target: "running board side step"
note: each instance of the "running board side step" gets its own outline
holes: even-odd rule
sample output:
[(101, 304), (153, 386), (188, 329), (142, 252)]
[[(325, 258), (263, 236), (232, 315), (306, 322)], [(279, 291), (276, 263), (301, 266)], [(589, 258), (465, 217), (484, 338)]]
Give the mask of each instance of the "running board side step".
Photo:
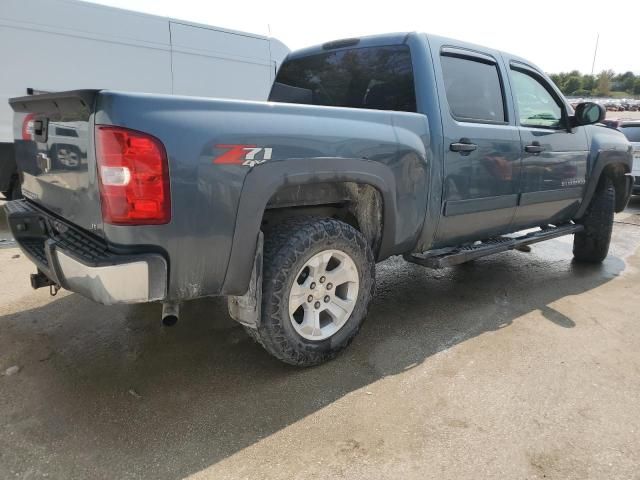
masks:
[(575, 224), (566, 224), (554, 227), (550, 226), (515, 238), (503, 236), (490, 239), (481, 243), (472, 245), (433, 250), (420, 254), (404, 254), (404, 260), (430, 268), (437, 269), (453, 266), (486, 256), (491, 255), (562, 236), (580, 232), (585, 228), (581, 225)]

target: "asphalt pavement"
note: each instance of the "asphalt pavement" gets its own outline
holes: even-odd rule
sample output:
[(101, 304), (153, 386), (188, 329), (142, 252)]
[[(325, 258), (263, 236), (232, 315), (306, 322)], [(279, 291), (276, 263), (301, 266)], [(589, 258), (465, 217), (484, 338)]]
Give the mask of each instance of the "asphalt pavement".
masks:
[(0, 216), (0, 267), (0, 478), (107, 479), (151, 478), (156, 479), (415, 479), (640, 479), (640, 198), (635, 198), (627, 210), (617, 216), (610, 255), (601, 266), (572, 263), (570, 236), (535, 245), (531, 253), (509, 252), (436, 272), (393, 258), (377, 266), (378, 290), (364, 326), (351, 347), (337, 359), (319, 367), (303, 370), (283, 365), (266, 354), (228, 316), (224, 299), (205, 299), (186, 304), (181, 320), (174, 328), (161, 327), (159, 305), (104, 307), (62, 290), (53, 298), (46, 289), (30, 290), (28, 276), (34, 268), (11, 242)]

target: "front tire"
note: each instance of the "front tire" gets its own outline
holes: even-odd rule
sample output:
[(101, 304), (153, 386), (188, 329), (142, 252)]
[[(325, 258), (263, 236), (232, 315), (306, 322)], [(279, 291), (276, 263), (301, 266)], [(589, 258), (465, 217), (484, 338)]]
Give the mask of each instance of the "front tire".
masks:
[(366, 315), (375, 287), (375, 264), (372, 252), (362, 233), (346, 223), (331, 219), (315, 219), (306, 217), (289, 219), (266, 233), (264, 251), (262, 312), (260, 324), (257, 329), (249, 329), (249, 333), (271, 354), (283, 362), (298, 366), (313, 366), (329, 360), (346, 348), (357, 333)]
[(615, 191), (611, 178), (603, 177), (584, 215), (578, 222), (584, 225), (584, 230), (574, 236), (573, 254), (576, 261), (591, 263), (600, 263), (606, 258), (609, 249), (613, 226), (615, 203)]

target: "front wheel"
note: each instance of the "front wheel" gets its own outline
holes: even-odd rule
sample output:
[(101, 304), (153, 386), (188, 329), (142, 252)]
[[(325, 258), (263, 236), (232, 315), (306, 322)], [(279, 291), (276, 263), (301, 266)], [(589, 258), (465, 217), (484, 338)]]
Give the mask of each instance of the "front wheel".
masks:
[(574, 236), (573, 254), (577, 261), (592, 263), (600, 263), (606, 258), (609, 249), (613, 226), (615, 203), (615, 191), (611, 179), (603, 176), (583, 217), (577, 222), (584, 225), (584, 230)]
[(282, 361), (296, 366), (312, 366), (331, 359), (348, 345), (358, 331), (365, 317), (374, 291), (375, 275), (375, 265), (372, 252), (364, 236), (350, 225), (333, 219), (311, 219), (307, 217), (290, 219), (275, 227), (265, 235), (263, 281), (263, 296), (261, 322), (257, 329), (249, 329), (249, 333), (270, 353)]

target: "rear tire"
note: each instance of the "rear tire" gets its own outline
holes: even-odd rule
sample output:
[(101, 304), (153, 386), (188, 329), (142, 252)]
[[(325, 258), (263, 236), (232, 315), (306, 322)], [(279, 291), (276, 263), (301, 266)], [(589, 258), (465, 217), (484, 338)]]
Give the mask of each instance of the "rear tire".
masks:
[(336, 220), (304, 217), (290, 219), (276, 226), (265, 235), (264, 254), (262, 312), (260, 324), (257, 329), (248, 329), (248, 333), (262, 345), (271, 355), (288, 364), (307, 367), (319, 364), (334, 357), (349, 344), (357, 333), (366, 315), (375, 288), (375, 264), (372, 252), (364, 236), (352, 226)]
[(603, 177), (600, 182), (585, 214), (577, 223), (584, 225), (584, 231), (575, 234), (573, 249), (574, 258), (579, 262), (600, 263), (606, 258), (609, 249), (613, 226), (615, 203), (615, 193), (612, 181), (607, 177)]

